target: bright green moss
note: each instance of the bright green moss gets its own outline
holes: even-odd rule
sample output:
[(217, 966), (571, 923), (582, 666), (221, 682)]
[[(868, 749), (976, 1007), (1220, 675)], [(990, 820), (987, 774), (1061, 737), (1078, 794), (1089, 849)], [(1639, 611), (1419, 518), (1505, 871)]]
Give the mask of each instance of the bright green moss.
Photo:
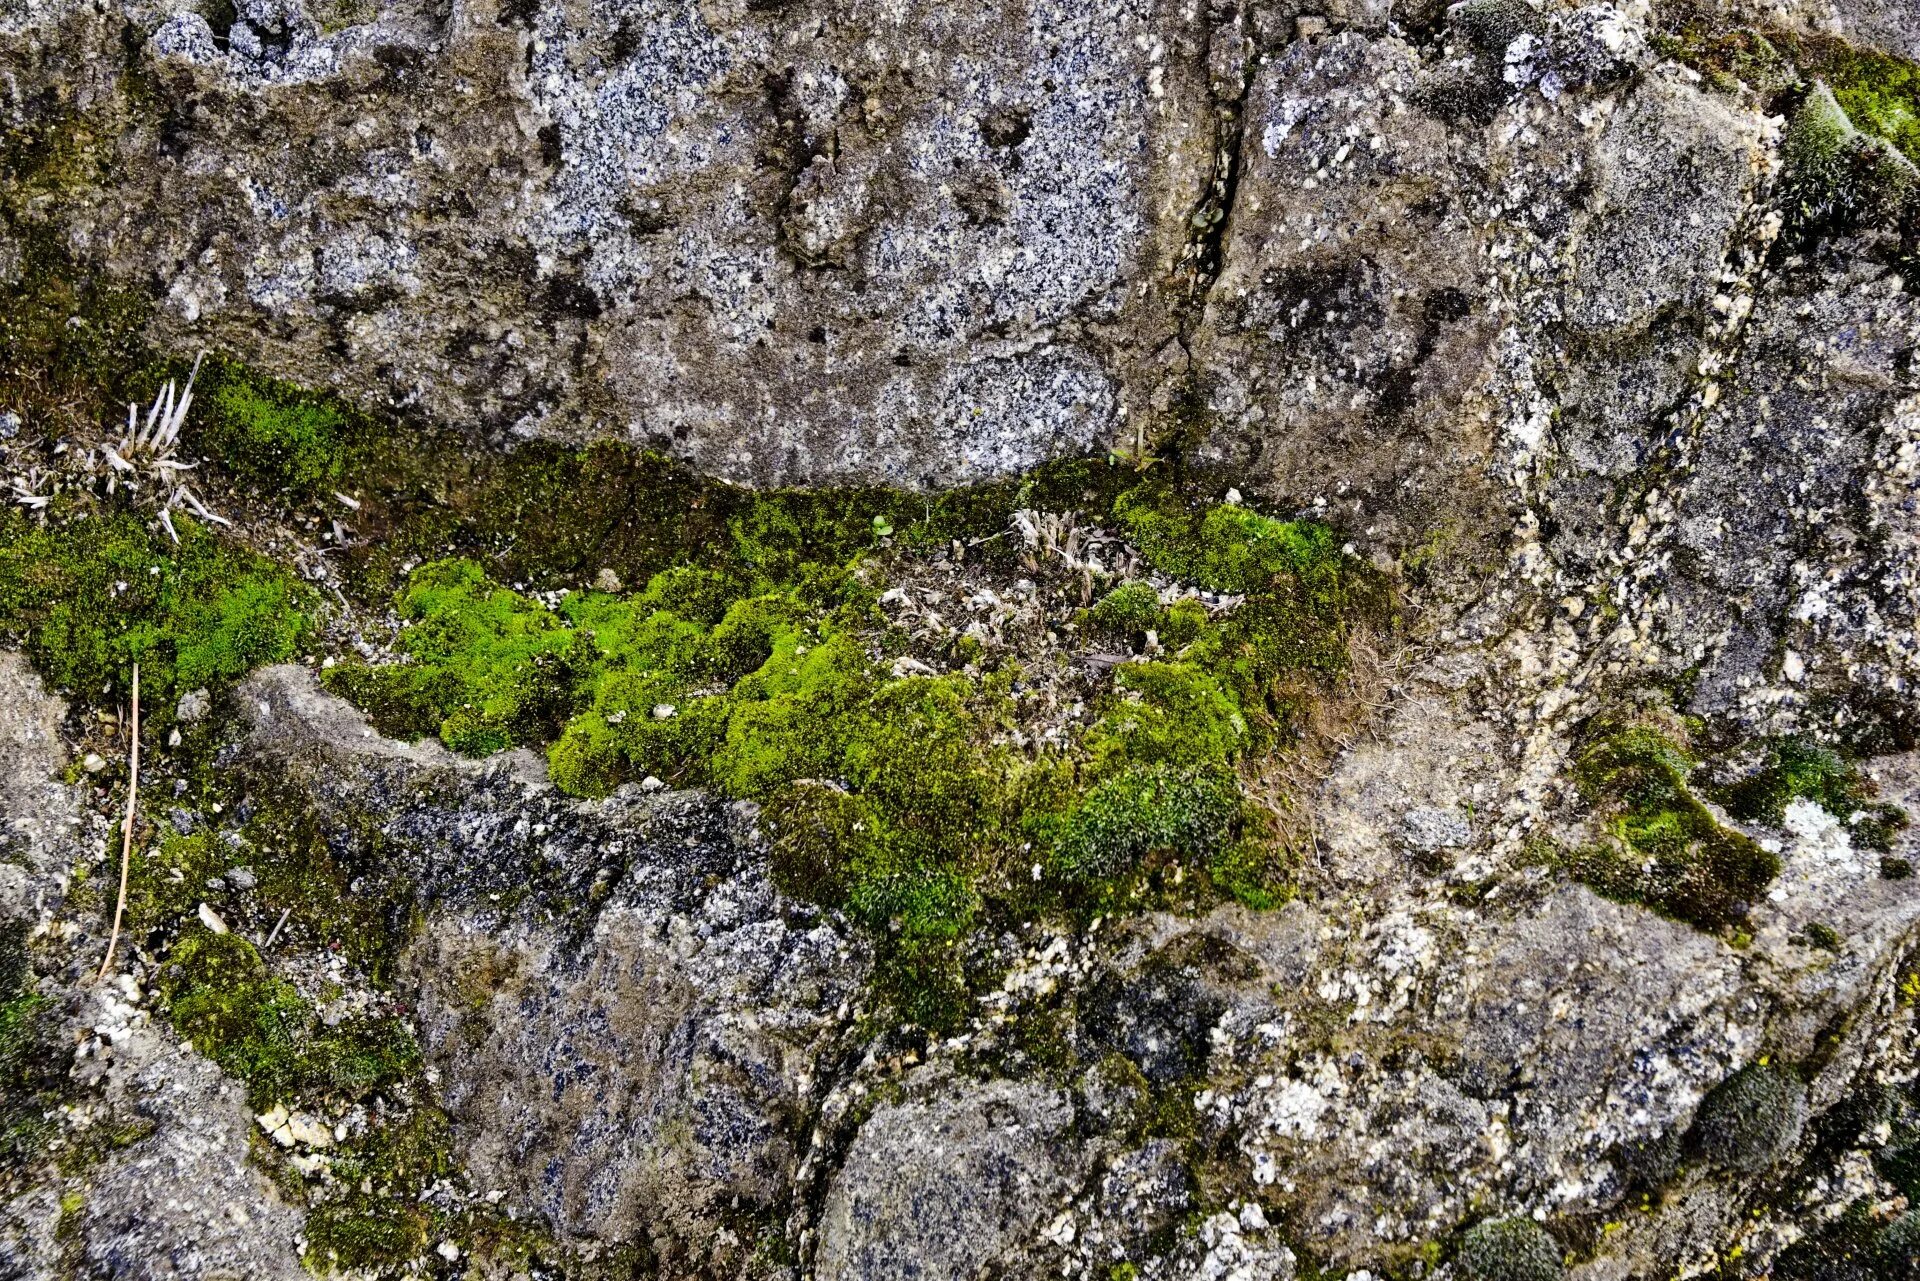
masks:
[(1160, 617), (1159, 596), (1149, 584), (1132, 581), (1114, 589), (1093, 606), (1088, 615), (1094, 625), (1116, 633), (1129, 634), (1143, 633), (1156, 627)]
[(1095, 761), (1103, 765), (1124, 761), (1190, 767), (1229, 762), (1236, 759), (1248, 741), (1248, 725), (1238, 702), (1201, 665), (1183, 662), (1135, 662), (1115, 668), (1113, 704), (1089, 735), (1089, 748)]
[(159, 987), (175, 1029), (201, 1052), (248, 1085), (250, 1101), (261, 1107), (301, 1092), (334, 1094), (353, 1101), (413, 1074), (419, 1067), (418, 1049), (410, 1035), (392, 1018), (358, 1017), (329, 1028), (290, 984), (271, 974), (254, 946), (236, 934), (197, 930), (174, 944), (160, 973)]
[(1573, 872), (1603, 893), (1648, 905), (1710, 930), (1734, 923), (1780, 871), (1780, 859), (1737, 832), (1722, 827), (1691, 790), (1688, 779), (1697, 763), (1671, 736), (1649, 724), (1603, 725), (1576, 759), (1575, 776), (1585, 800), (1606, 812), (1606, 836), (1601, 843), (1568, 856)]
[(1193, 597), (1184, 597), (1174, 602), (1161, 611), (1158, 622), (1159, 638), (1165, 646), (1176, 651), (1198, 639), (1210, 626), (1208, 611), (1203, 603)]
[(1330, 530), (1314, 523), (1272, 520), (1236, 503), (1223, 503), (1195, 512), (1167, 491), (1144, 487), (1119, 496), (1113, 511), (1132, 539), (1154, 567), (1174, 577), (1222, 592), (1255, 593), (1267, 590), (1282, 577), (1326, 578), (1339, 575), (1341, 557)]
[(306, 495), (338, 481), (344, 469), (343, 440), (348, 424), (343, 412), (329, 400), (308, 396), (291, 387), (250, 375), (235, 365), (221, 365), (214, 371), (200, 430), (200, 447), (208, 456), (241, 477), (296, 495)]
[(102, 511), (38, 526), (17, 512), (0, 513), (0, 632), (21, 639), (50, 681), (87, 699), (125, 689), (134, 662), (140, 663), (148, 719), (157, 723), (169, 718), (175, 696), (190, 689), (231, 683), (255, 666), (289, 658), (309, 633), (314, 594), (271, 564), (177, 513), (174, 519), (182, 540), (177, 548), (130, 513)]
[(1846, 824), (1854, 839), (1866, 848), (1882, 851), (1889, 849), (1892, 836), (1907, 822), (1907, 815), (1897, 806), (1873, 802), (1870, 788), (1855, 769), (1832, 750), (1806, 739), (1786, 738), (1770, 742), (1761, 765), (1754, 772), (1718, 792), (1716, 797), (1735, 818), (1777, 827), (1783, 822), (1786, 806), (1795, 799), (1810, 799)]
[(1803, 39), (1794, 46), (1804, 64), (1831, 85), (1833, 97), (1853, 127), (1887, 141), (1909, 161), (1920, 165), (1920, 66), (1889, 54), (1836, 40)]
[(571, 711), (579, 662), (579, 636), (544, 606), (490, 582), (473, 562), (453, 560), (423, 566), (395, 602), (402, 617), (411, 623), (399, 642), (408, 662), (380, 668), (345, 667), (330, 674), (332, 683), (369, 706), (384, 729), (402, 733), (433, 730), (454, 750), (477, 756), (551, 736)]
[(1252, 753), (1284, 742), (1303, 689), (1342, 666), (1349, 610), (1367, 598), (1360, 575), (1321, 527), (1270, 520), (1237, 505), (1187, 510), (1163, 491), (1126, 496), (1119, 513), (1163, 567), (1248, 596), (1221, 622), (1191, 598), (1163, 610), (1149, 584), (1124, 584), (1088, 614), (1093, 625), (1135, 633), (1162, 630), (1168, 657), (1119, 664), (1090, 729), (1036, 759), (998, 741), (1013, 671), (892, 678), (883, 663), (872, 589), (861, 576), (817, 558), (820, 549), (908, 536), (908, 515), (890, 513), (894, 535), (876, 534), (871, 501), (846, 495), (814, 505), (754, 501), (726, 518), (732, 561), (658, 570), (639, 593), (569, 592), (553, 606), (501, 586), (473, 559), (438, 560), (416, 571), (395, 598), (406, 621), (399, 665), (337, 668), (327, 679), (375, 710), (386, 728), (437, 733), (464, 752), (546, 741), (551, 778), (566, 792), (595, 797), (648, 775), (761, 803), (775, 842), (776, 875), (789, 891), (846, 909), (885, 940), (881, 969), (900, 980), (896, 999), (956, 1012), (957, 943), (982, 912), (1093, 900), (1149, 865), (1171, 860), (1250, 903), (1279, 902), (1287, 888), (1265, 824), (1250, 823), (1233, 768)]
[[(1920, 196), (1920, 171), (1898, 141), (1876, 132), (1862, 132), (1827, 84), (1816, 81), (1793, 116), (1782, 150), (1786, 166), (1786, 185), (1800, 223), (1811, 225), (1898, 222)], [(1883, 99), (1861, 85), (1854, 96), (1864, 110), (1876, 110), (1905, 137), (1909, 119), (1896, 113), (1910, 109), (1896, 99)]]

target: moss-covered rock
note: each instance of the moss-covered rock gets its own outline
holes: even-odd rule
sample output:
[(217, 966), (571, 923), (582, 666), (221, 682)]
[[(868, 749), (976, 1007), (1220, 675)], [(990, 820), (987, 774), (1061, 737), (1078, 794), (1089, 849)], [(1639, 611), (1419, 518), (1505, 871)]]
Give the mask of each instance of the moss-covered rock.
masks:
[(1790, 1072), (1763, 1060), (1743, 1067), (1717, 1085), (1702, 1101), (1687, 1135), (1690, 1153), (1714, 1166), (1743, 1173), (1759, 1173), (1772, 1167), (1796, 1148), (1807, 1120), (1806, 1087)]
[(332, 1027), (320, 1021), (312, 1007), (289, 982), (271, 974), (255, 947), (239, 935), (200, 930), (188, 934), (171, 949), (157, 983), (174, 1027), (200, 1051), (247, 1084), (250, 1098), (259, 1106), (294, 1096), (296, 1091), (355, 1100), (411, 1075), (419, 1067), (419, 1052), (411, 1036), (391, 1016), (357, 1016)]
[(1531, 1219), (1517, 1217), (1484, 1222), (1470, 1229), (1462, 1237), (1454, 1256), (1454, 1268), (1468, 1281), (1555, 1281), (1565, 1275), (1560, 1248), (1549, 1233)]
[[(1785, 184), (1796, 217), (1807, 226), (1898, 222), (1920, 196), (1920, 169), (1892, 138), (1859, 130), (1826, 82), (1815, 82), (1792, 117), (1781, 151), (1786, 168)], [(1890, 103), (1861, 86), (1853, 96), (1863, 111), (1875, 111), (1905, 139), (1908, 133)], [(1920, 141), (1920, 125), (1915, 125), (1912, 138)]]
[(1785, 738), (1769, 741), (1759, 765), (1748, 774), (1717, 790), (1716, 797), (1736, 818), (1778, 827), (1783, 821), (1788, 804), (1795, 799), (1811, 800), (1842, 821), (1860, 846), (1881, 851), (1888, 850), (1893, 835), (1908, 821), (1900, 807), (1874, 801), (1871, 787), (1855, 767), (1830, 748), (1803, 738)]
[(1605, 831), (1600, 842), (1566, 856), (1572, 872), (1605, 894), (1646, 904), (1709, 930), (1734, 923), (1780, 871), (1780, 857), (1720, 823), (1692, 790), (1689, 780), (1698, 763), (1675, 737), (1678, 725), (1632, 720), (1603, 721), (1591, 729), (1576, 762), (1576, 776), (1583, 798), (1602, 813)]

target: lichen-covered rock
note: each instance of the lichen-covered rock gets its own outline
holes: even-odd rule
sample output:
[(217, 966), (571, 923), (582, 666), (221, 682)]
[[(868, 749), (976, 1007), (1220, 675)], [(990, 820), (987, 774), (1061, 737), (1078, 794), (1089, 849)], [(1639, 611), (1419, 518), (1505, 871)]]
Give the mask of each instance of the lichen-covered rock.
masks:
[[(813, 1112), (866, 1002), (866, 949), (837, 922), (775, 893), (750, 812), (695, 794), (624, 790), (597, 804), (559, 798), (527, 757), (469, 763), (433, 746), (404, 747), (381, 738), (298, 668), (267, 668), (237, 695), (252, 723), (245, 768), (285, 775), (337, 822), (380, 827), (409, 860), (426, 916), (398, 969), (418, 1011), (421, 1037), (468, 1176), (571, 1237), (644, 1246), (673, 1268), (714, 1266), (784, 1217)], [(715, 1223), (732, 1225), (732, 1243), (715, 1239)]]
[[(353, 1214), (384, 1193), (349, 1177), (390, 1115), (445, 1120), (446, 1143), (389, 1195), (392, 1256), (380, 1266), (507, 1274), (546, 1252), (670, 1277), (1896, 1276), (1912, 1269), (1920, 836), (1920, 305), (1916, 305), (1912, 3), (918, 6), (794, 0), (17, 5), (0, 18), (0, 281), (96, 276), (151, 307), (140, 333), (174, 356), (207, 347), (393, 413), (382, 445), (400, 460), (419, 419), (467, 430), (463, 449), (613, 437), (738, 482), (918, 487), (1000, 478), (1067, 456), (1112, 454), (1018, 491), (1019, 525), (921, 557), (922, 531), (861, 508), (874, 491), (844, 491), (859, 548), (872, 543), (908, 578), (878, 592), (872, 652), (902, 673), (979, 673), (981, 697), (1040, 711), (981, 717), (992, 748), (1047, 760), (1049, 733), (1143, 692), (1113, 674), (1137, 660), (1179, 661), (1174, 605), (1119, 530), (1023, 506), (1040, 491), (1167, 477), (1223, 508), (1307, 514), (1374, 563), (1396, 604), (1343, 631), (1336, 692), (1302, 695), (1291, 671), (1264, 673), (1239, 706), (1310, 747), (1254, 760), (1221, 753), (1258, 797), (1281, 880), (1224, 903), (1226, 861), (1189, 864), (1142, 791), (1048, 876), (1044, 832), (1019, 832), (964, 879), (966, 907), (941, 914), (938, 1036), (884, 997), (870, 959), (921, 924), (882, 904), (861, 924), (776, 890), (756, 813), (652, 780), (586, 803), (563, 796), (527, 750), (475, 760), (379, 734), (302, 667), (174, 700), (177, 794), (145, 811), (163, 855), (166, 835), (199, 840), (204, 862), (173, 862), (179, 920), (125, 940), (125, 974), (84, 989), (102, 951), (122, 743), (116, 707), (65, 714), (21, 662), (0, 654), (0, 919), (13, 1009), (33, 1008), (28, 1077), (68, 1143), (91, 1129), (115, 1140), (6, 1182), (0, 1262), (27, 1274), (284, 1275), (298, 1232), (351, 1267)], [(331, 1084), (275, 1112), (246, 1158), (234, 1083), (184, 1049), (159, 1001), (204, 929), (318, 1029), (378, 1010), (396, 1019), (414, 1066), (392, 1094), (324, 1106)], [(503, 504), (520, 513), (476, 529), (457, 494), (409, 476), (281, 493), (215, 433), (205, 469), (230, 481), (233, 536), (348, 590), (384, 486), (432, 507), (395, 563), (526, 544), (550, 490)], [(93, 487), (125, 474), (24, 391), (45, 424), (0, 407), (21, 530), (63, 518), (40, 460)], [(390, 587), (314, 607), (313, 659), (380, 656)], [(250, 896), (282, 845), (301, 852), (282, 916)], [(1101, 895), (1121, 871), (1163, 878), (1164, 911)], [(1239, 580), (1184, 599), (1188, 626), (1245, 606)], [(85, 309), (56, 296), (51, 330), (64, 353), (93, 340)], [(1072, 560), (1083, 613), (1027, 578)], [(885, 557), (822, 589), (865, 604)], [(53, 360), (5, 328), (23, 388)], [(629, 570), (514, 585), (523, 603)], [(925, 888), (911, 861), (877, 863), (866, 883)], [(840, 885), (811, 853), (781, 885)]]
[(925, 1276), (971, 1276), (1023, 1246), (1069, 1202), (1081, 1178), (1080, 1157), (1068, 1138), (1074, 1112), (1067, 1096), (1031, 1083), (951, 1081), (930, 1098), (881, 1104), (861, 1128), (827, 1196), (821, 1218), (816, 1274), (834, 1281), (884, 1281)]

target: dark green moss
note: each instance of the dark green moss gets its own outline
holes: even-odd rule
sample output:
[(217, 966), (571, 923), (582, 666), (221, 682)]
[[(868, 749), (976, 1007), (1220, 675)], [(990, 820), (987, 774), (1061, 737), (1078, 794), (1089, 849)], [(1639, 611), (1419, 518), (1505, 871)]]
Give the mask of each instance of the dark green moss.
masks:
[(1687, 782), (1697, 763), (1666, 731), (1650, 723), (1603, 723), (1591, 730), (1574, 768), (1582, 796), (1605, 815), (1606, 835), (1600, 843), (1563, 856), (1574, 874), (1605, 894), (1645, 904), (1712, 930), (1737, 922), (1780, 870), (1779, 857), (1718, 823)]
[(419, 1067), (418, 1049), (410, 1035), (391, 1017), (357, 1016), (331, 1028), (320, 1021), (310, 1004), (287, 982), (271, 974), (254, 946), (236, 934), (197, 930), (174, 944), (160, 973), (158, 985), (174, 1027), (199, 1050), (248, 1085), (250, 1101), (260, 1107), (301, 1094), (324, 1094), (354, 1101), (412, 1075)]
[[(27, 928), (25, 922), (0, 923), (0, 1170), (24, 1170), (28, 1161), (39, 1153), (50, 1129), (46, 1115), (58, 1097), (70, 1062), (71, 1048), (61, 1044), (51, 1003), (39, 994), (27, 946)], [(0, 1174), (0, 1188), (7, 1182)]]
[(437, 1227), (436, 1214), (421, 1204), (420, 1193), (454, 1171), (451, 1130), (445, 1114), (437, 1107), (419, 1104), (400, 1116), (387, 1118), (346, 1142), (332, 1153), (332, 1192), (309, 1212), (304, 1231), (307, 1241), (306, 1262), (317, 1271), (374, 1270), (402, 1265), (422, 1254), (429, 1243), (429, 1229)]
[(1837, 1219), (1822, 1225), (1786, 1249), (1774, 1263), (1771, 1275), (1779, 1281), (1883, 1281), (1920, 1275), (1920, 1214), (1909, 1212), (1889, 1221), (1880, 1217), (1870, 1201), (1864, 1199), (1854, 1202)]
[(1056, 873), (1073, 882), (1105, 880), (1133, 871), (1154, 851), (1164, 850), (1181, 859), (1204, 864), (1232, 842), (1241, 822), (1241, 801), (1230, 777), (1215, 772), (1188, 773), (1163, 765), (1134, 766), (1091, 787), (1070, 812), (1057, 821), (1037, 826)]
[(1690, 1154), (1716, 1167), (1747, 1173), (1759, 1173), (1771, 1168), (1792, 1151), (1799, 1141), (1806, 1119), (1806, 1089), (1794, 1074), (1763, 1060), (1743, 1067), (1715, 1086), (1702, 1101), (1686, 1137)]
[(1855, 768), (1831, 749), (1805, 739), (1787, 738), (1769, 742), (1760, 765), (1746, 776), (1716, 791), (1716, 797), (1736, 818), (1777, 827), (1782, 823), (1787, 805), (1795, 799), (1809, 799), (1845, 823), (1856, 842), (1865, 848), (1886, 851), (1894, 834), (1906, 823), (1908, 817), (1896, 806), (1873, 802), (1871, 788)]
[(277, 567), (182, 515), (174, 517), (182, 542), (177, 548), (130, 513), (104, 510), (38, 525), (17, 511), (0, 512), (0, 634), (21, 642), (51, 682), (91, 701), (111, 692), (124, 697), (132, 666), (140, 662), (148, 718), (158, 725), (170, 717), (175, 696), (190, 689), (228, 684), (257, 665), (289, 658), (310, 631), (314, 594)]
[(1808, 945), (1818, 949), (1838, 953), (1843, 947), (1843, 938), (1832, 926), (1819, 922), (1808, 923), (1803, 932)]

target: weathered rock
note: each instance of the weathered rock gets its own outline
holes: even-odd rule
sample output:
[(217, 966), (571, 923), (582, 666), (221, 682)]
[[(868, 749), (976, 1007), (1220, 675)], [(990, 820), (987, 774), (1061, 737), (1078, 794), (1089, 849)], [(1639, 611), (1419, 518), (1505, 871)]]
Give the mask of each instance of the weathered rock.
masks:
[[(285, 666), (260, 672), (236, 696), (250, 722), (243, 767), (287, 782), (329, 822), (377, 827), (427, 910), (401, 969), (468, 1177), (540, 1216), (560, 1234), (614, 1244), (641, 1241), (670, 1268), (712, 1266), (784, 1216), (811, 1119), (866, 1002), (866, 949), (834, 921), (775, 894), (750, 811), (695, 794), (625, 788), (601, 803), (573, 802), (553, 792), (530, 753), (469, 762), (433, 744), (406, 746), (373, 735), (355, 711), (320, 691), (309, 672)], [(739, 1229), (731, 1246), (715, 1237), (718, 1223)]]
[[(0, 1272), (32, 1281), (84, 1274), (134, 1278), (297, 1278), (305, 1275), (295, 1242), (302, 1217), (247, 1160), (250, 1120), (241, 1087), (151, 1019), (137, 982), (93, 984), (106, 930), (59, 912), (76, 859), (104, 858), (106, 824), (87, 811), (78, 790), (58, 780), (67, 752), (60, 728), (66, 705), (45, 690), (20, 653), (0, 649), (0, 810), (9, 818), (0, 852), (24, 872), (21, 894), (0, 907), (1, 916), (30, 923), (44, 973), (34, 983), (46, 1003), (50, 1048), (69, 1065), (66, 1097), (41, 1101), (64, 1109), (73, 1126), (59, 1137), (70, 1153), (92, 1157), (63, 1177), (50, 1160), (40, 1180), (0, 1205)], [(45, 1052), (26, 1043), (34, 1024), (9, 1024), (8, 1071), (19, 1071), (21, 1055)]]
[(978, 1084), (953, 1079), (927, 1100), (882, 1104), (860, 1130), (827, 1197), (821, 1220), (816, 1275), (836, 1281), (869, 1281), (926, 1276), (971, 1276), (1026, 1246), (1078, 1188), (1080, 1157), (1067, 1138), (1074, 1113), (1067, 1096), (1034, 1084), (999, 1081)]

